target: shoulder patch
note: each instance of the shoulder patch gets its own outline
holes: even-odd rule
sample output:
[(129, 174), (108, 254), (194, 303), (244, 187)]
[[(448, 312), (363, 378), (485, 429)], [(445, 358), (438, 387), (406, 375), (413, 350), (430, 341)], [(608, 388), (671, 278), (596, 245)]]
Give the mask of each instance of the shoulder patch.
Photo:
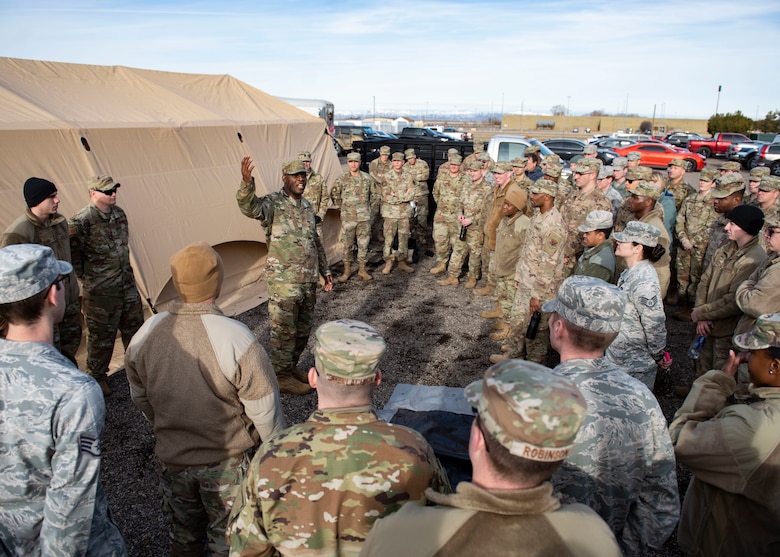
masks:
[(79, 437), (79, 450), (81, 453), (85, 453), (95, 457), (100, 457), (101, 455), (100, 441), (97, 437), (84, 434), (80, 434)]

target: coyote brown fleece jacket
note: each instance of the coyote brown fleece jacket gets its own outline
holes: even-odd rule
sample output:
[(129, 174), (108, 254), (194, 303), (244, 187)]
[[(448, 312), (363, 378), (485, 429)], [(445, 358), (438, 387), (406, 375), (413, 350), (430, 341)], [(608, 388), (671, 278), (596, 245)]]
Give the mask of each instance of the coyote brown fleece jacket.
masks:
[(286, 427), (279, 399), (278, 385), (269, 358), (252, 333), (245, 325), (224, 315), (214, 303), (174, 303), (168, 312), (160, 313), (147, 320), (133, 338), (126, 351), (125, 362), (132, 399), (153, 426), (156, 438), (155, 452), (161, 461), (172, 468), (183, 468), (217, 463), (255, 447)]

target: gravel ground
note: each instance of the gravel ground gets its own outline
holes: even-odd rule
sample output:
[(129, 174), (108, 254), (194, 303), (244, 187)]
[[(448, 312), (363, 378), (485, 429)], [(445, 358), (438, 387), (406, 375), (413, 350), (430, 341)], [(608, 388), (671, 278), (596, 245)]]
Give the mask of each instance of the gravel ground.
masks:
[[(435, 264), (432, 257), (422, 257), (413, 275), (394, 270), (390, 276), (381, 275), (381, 246), (372, 244), (369, 268), (375, 280), (366, 283), (354, 276), (345, 284), (336, 283), (331, 293), (320, 293), (316, 313), (315, 326), (332, 319), (352, 317), (374, 325), (388, 341), (388, 350), (382, 361), (384, 380), (375, 393), (374, 404), (381, 408), (387, 401), (397, 383), (463, 387), (481, 376), (489, 365), (488, 356), (498, 351), (499, 343), (489, 340), (491, 322), (479, 317), (480, 312), (492, 306), (486, 298), (476, 296), (463, 287), (439, 287), (428, 271)], [(167, 523), (161, 511), (153, 453), (154, 437), (150, 426), (131, 402), (124, 372), (120, 371), (109, 379), (115, 394), (107, 398), (107, 421), (103, 444), (103, 483), (109, 498), (114, 518), (124, 535), (131, 556), (155, 556), (168, 554)], [(672, 373), (672, 384), (686, 384), (693, 376), (692, 364), (685, 356), (693, 326), (668, 319), (667, 324), (670, 351), (675, 362)], [(303, 396), (282, 395), (283, 407), (289, 424), (304, 421), (316, 406), (316, 394)], [(254, 332), (267, 350), (269, 345), (267, 304), (239, 316)], [(672, 395), (660, 395), (659, 400), (668, 420), (682, 401)], [(673, 535), (658, 555), (671, 556), (681, 555)], [(690, 475), (678, 466), (679, 491), (684, 494)], [(307, 369), (313, 365), (313, 356), (306, 350), (299, 366)], [(341, 263), (333, 266), (334, 277), (342, 272)], [(547, 364), (553, 367), (558, 361), (554, 352)]]

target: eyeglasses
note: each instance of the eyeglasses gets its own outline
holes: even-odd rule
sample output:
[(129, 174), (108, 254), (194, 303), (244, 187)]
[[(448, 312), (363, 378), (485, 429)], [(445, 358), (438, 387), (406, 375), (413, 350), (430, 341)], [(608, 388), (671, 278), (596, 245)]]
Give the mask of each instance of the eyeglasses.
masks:
[(775, 234), (776, 234), (780, 233), (780, 229), (774, 228), (767, 228), (765, 231), (765, 235), (769, 237), (771, 237)]

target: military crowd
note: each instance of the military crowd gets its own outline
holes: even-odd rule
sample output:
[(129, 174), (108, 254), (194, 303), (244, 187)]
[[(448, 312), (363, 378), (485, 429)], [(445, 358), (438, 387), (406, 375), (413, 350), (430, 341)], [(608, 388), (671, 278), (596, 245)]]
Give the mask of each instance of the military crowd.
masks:
[[(0, 542), (6, 554), (126, 555), (125, 543), (113, 522), (99, 481), (100, 443), (109, 388), (105, 378), (117, 331), (121, 332), (131, 398), (154, 429), (163, 510), (170, 520), (171, 555), (465, 555), (480, 551), (496, 554), (644, 555), (663, 546), (676, 527), (682, 551), (691, 555), (773, 555), (778, 547), (780, 437), (773, 426), (780, 410), (780, 276), (777, 272), (780, 180), (755, 169), (746, 187), (738, 168), (705, 169), (696, 188), (685, 181), (685, 166), (674, 161), (664, 174), (642, 166), (637, 155), (603, 165), (591, 147), (566, 178), (563, 163), (532, 148), (510, 162), (494, 162), (477, 141), (473, 155), (451, 154), (434, 179), (432, 219), (428, 211), (430, 167), (411, 150), (393, 153), (386, 146), (363, 173), (358, 154), (347, 155), (348, 171), (328, 187), (306, 151), (282, 165), (282, 190), (257, 197), (251, 157), (241, 160), (237, 203), (241, 213), (260, 222), (266, 236), (270, 358), (247, 327), (223, 315), (216, 304), (225, 274), (219, 254), (204, 242), (189, 245), (170, 257), (171, 273), (179, 300), (144, 322), (129, 260), (127, 217), (116, 204), (118, 183), (106, 175), (88, 180), (90, 204), (67, 221), (59, 212), (56, 186), (46, 179), (30, 178), (22, 189), (28, 209), (3, 235), (0, 253), (0, 292), (2, 397), (0, 457), (9, 471), (0, 483)], [(314, 331), (314, 367), (302, 371), (297, 365), (312, 332), (318, 286), (329, 292), (334, 286), (321, 241), (321, 222), (329, 206), (340, 208), (344, 271), (337, 281), (348, 282), (356, 250), (359, 279), (372, 280), (367, 264), (371, 238), (383, 242), (384, 275), (415, 272), (413, 250), (433, 253), (440, 288), (457, 287), (465, 271), (465, 287), (496, 304), (481, 316), (495, 321), (490, 339), (503, 342), (482, 378), (464, 391), (475, 412), (468, 449), (474, 475), (452, 491), (445, 469), (418, 432), (380, 420), (370, 405), (373, 390), (383, 380), (379, 365), (387, 342), (372, 325), (348, 319), (326, 322)], [(685, 401), (668, 426), (652, 390), (673, 364), (666, 349), (664, 301), (695, 328), (696, 382), (676, 388)], [(315, 389), (318, 409), (305, 422), (287, 428), (279, 393), (302, 395)], [(681, 511), (675, 468), (678, 460), (694, 473)], [(83, 313), (87, 329), (87, 374), (74, 366)], [(561, 361), (552, 371), (543, 365), (554, 351)]]

